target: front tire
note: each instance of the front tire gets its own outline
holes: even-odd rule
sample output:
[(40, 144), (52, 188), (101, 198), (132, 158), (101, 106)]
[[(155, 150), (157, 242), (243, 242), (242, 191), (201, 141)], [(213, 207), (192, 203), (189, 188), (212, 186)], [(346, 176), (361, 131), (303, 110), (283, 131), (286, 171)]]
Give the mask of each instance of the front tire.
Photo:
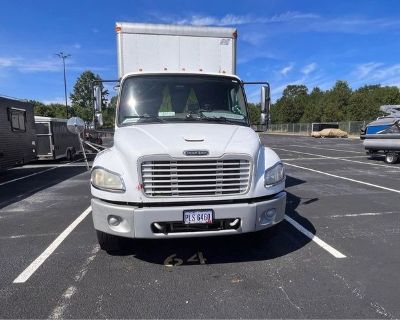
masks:
[(71, 150), (72, 149), (68, 149), (67, 151), (67, 155), (66, 157), (68, 162), (71, 162), (73, 159), (73, 154)]
[(387, 153), (385, 156), (385, 162), (389, 164), (393, 164), (397, 162), (398, 158), (398, 155), (395, 153)]
[(117, 251), (121, 249), (121, 244), (120, 237), (102, 232), (103, 231), (96, 230), (97, 238), (101, 249), (105, 251), (110, 252)]
[(256, 246), (259, 245), (263, 245), (267, 242), (268, 242), (278, 234), (279, 224), (277, 224), (266, 229), (254, 232), (250, 234), (249, 235), (251, 240)]

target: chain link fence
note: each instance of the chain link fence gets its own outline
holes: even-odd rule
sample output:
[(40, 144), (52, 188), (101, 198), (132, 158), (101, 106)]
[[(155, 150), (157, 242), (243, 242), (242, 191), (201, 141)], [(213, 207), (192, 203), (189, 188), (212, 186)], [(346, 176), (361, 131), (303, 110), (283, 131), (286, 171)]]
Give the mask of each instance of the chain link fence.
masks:
[[(312, 129), (312, 123), (286, 123), (284, 124), (271, 124), (267, 131), (273, 133), (282, 133), (304, 135), (311, 135)], [(339, 129), (346, 131), (350, 135), (359, 136), (361, 128), (365, 126), (369, 121), (347, 121), (345, 122), (331, 122), (331, 124), (339, 125)], [(265, 127), (261, 126), (252, 126), (257, 131), (265, 131)]]

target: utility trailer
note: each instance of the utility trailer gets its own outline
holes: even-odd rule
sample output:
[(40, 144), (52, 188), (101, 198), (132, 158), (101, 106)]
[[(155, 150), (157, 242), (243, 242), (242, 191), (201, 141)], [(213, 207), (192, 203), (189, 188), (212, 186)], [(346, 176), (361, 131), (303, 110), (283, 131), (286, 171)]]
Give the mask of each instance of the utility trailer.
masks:
[(0, 96), (0, 169), (4, 169), (29, 162), (36, 159), (35, 133), (34, 114), (34, 106), (26, 101), (7, 97)]
[(67, 119), (51, 118), (49, 117), (35, 116), (36, 137), (37, 143), (37, 154), (38, 160), (59, 160), (57, 159), (65, 158), (70, 161), (74, 158), (75, 154), (79, 152), (81, 148), (78, 135), (70, 132), (67, 128)]

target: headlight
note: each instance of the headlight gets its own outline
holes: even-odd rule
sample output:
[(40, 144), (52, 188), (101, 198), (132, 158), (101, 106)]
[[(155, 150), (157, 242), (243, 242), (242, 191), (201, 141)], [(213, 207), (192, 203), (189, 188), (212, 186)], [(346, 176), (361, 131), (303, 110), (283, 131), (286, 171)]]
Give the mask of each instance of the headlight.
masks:
[(269, 187), (277, 184), (280, 183), (285, 180), (285, 172), (283, 164), (279, 162), (272, 167), (266, 170), (264, 176), (264, 183), (265, 187)]
[(120, 175), (118, 174), (99, 167), (95, 167), (91, 173), (91, 183), (95, 188), (106, 191), (115, 192), (125, 192), (125, 187), (123, 181)]

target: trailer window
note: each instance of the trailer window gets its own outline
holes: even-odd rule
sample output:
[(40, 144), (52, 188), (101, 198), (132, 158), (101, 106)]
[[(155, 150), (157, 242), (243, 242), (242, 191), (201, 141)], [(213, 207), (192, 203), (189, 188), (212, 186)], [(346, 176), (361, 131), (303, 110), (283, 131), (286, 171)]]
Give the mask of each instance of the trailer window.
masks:
[(26, 111), (19, 109), (10, 108), (9, 111), (9, 117), (11, 124), (12, 131), (26, 131)]

